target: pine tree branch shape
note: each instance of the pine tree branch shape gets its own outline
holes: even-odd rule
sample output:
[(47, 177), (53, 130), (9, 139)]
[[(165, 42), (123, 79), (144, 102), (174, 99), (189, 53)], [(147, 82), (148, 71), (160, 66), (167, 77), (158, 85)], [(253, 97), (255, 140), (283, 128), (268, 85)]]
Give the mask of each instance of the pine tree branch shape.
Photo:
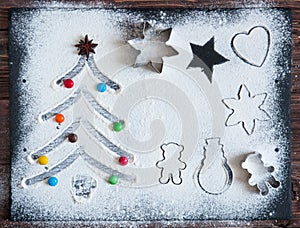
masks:
[(115, 82), (102, 73), (98, 68), (95, 62), (93, 55), (91, 55), (87, 61), (85, 56), (81, 56), (75, 66), (62, 77), (59, 78), (55, 83), (58, 85), (62, 85), (64, 80), (68, 79), (72, 79), (78, 75), (82, 70), (85, 67), (83, 66), (88, 66), (92, 72), (94, 77), (95, 77), (100, 81), (106, 84), (111, 88), (116, 91), (120, 90), (120, 85), (119, 85)]
[(26, 178), (22, 180), (27, 186), (32, 185), (45, 180), (46, 179), (52, 176), (57, 174), (72, 165), (79, 157), (83, 158), (83, 160), (91, 166), (98, 169), (103, 172), (110, 175), (115, 174), (113, 175), (118, 175), (118, 177), (126, 181), (132, 182), (136, 179), (134, 177), (124, 174), (116, 170), (111, 168), (100, 162), (91, 156), (87, 153), (85, 151), (83, 147), (80, 147), (70, 153), (64, 160), (57, 164), (56, 164), (48, 170), (44, 172), (29, 178)]

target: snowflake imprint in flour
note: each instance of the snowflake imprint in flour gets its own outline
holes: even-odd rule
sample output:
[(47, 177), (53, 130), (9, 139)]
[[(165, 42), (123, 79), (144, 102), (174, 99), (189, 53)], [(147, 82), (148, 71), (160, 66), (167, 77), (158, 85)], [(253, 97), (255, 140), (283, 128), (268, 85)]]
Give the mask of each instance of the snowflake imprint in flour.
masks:
[[(232, 110), (232, 113), (228, 117), (226, 121), (226, 126), (232, 126), (237, 125), (241, 122), (243, 128), (247, 134), (253, 134), (257, 120), (260, 121), (265, 121), (270, 119), (269, 114), (264, 110), (261, 107), (264, 103), (266, 99), (267, 95), (266, 93), (252, 95), (248, 89), (245, 85), (241, 85), (239, 90), (237, 99), (233, 98), (228, 98), (223, 100), (223, 102), (227, 108)], [(245, 104), (243, 105), (240, 104)]]
[[(289, 124), (291, 21), (289, 10), (265, 8), (209, 11), (195, 10), (117, 10), (94, 8), (84, 10), (71, 8), (44, 9), (11, 9), (9, 38), (11, 91), (10, 120), (12, 151), (11, 192), (11, 219), (24, 221), (37, 220), (48, 221), (52, 220), (147, 221), (163, 221), (225, 219), (231, 220), (276, 219), (290, 219), (290, 128)], [(241, 166), (243, 161), (250, 161), (249, 153), (258, 150), (264, 160), (252, 159), (249, 167)], [(256, 176), (249, 181), (248, 171)], [(252, 187), (256, 183), (261, 193)], [(262, 180), (256, 174), (266, 177)]]

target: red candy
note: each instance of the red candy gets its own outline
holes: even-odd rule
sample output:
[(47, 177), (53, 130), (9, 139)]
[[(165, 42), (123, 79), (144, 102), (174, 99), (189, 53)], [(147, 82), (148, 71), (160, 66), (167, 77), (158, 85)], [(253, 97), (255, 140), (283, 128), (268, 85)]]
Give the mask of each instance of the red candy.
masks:
[(127, 165), (128, 163), (128, 158), (124, 156), (123, 156), (119, 158), (119, 163), (123, 166)]
[(72, 88), (74, 85), (74, 83), (72, 79), (68, 79), (64, 80), (64, 86), (67, 88)]

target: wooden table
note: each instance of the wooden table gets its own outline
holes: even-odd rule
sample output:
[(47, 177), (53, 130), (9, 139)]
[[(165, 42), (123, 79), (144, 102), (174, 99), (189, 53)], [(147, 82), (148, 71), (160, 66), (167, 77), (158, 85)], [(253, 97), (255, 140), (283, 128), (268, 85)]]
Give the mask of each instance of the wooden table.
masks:
[[(0, 3), (0, 227), (9, 227), (16, 226), (28, 227), (53, 226), (57, 227), (66, 225), (73, 226), (78, 223), (67, 222), (61, 223), (57, 222), (45, 223), (37, 222), (27, 223), (21, 222), (15, 223), (9, 220), (10, 210), (10, 160), (9, 137), (9, 85), (8, 52), (8, 9), (14, 7), (31, 7), (33, 1), (23, 0), (1, 0)], [(292, 158), (292, 189), (293, 203), (292, 207), (293, 217), (291, 221), (253, 221), (249, 222), (233, 221), (202, 221), (186, 223), (184, 225), (195, 226), (210, 226), (214, 225), (227, 227), (252, 225), (257, 226), (281, 226), (300, 227), (300, 205), (299, 201), (300, 193), (300, 0), (274, 0), (272, 6), (277, 7), (292, 8), (293, 24), (292, 76), (291, 101), (292, 150), (291, 156)], [(223, 8), (239, 8), (245, 6), (251, 6), (250, 1), (238, 0), (234, 1), (226, 0), (204, 0), (200, 1), (192, 0), (177, 0), (167, 1), (157, 0), (153, 1), (141, 0), (109, 0), (102, 3), (110, 7), (115, 6), (123, 8), (134, 7), (132, 8), (144, 7), (195, 7), (212, 9)], [(85, 223), (80, 223), (80, 226), (97, 226), (97, 222)], [(151, 223), (150, 226), (160, 225), (158, 223)], [(131, 223), (135, 225), (139, 224), (143, 226), (143, 223)], [(183, 223), (175, 223), (182, 227)]]

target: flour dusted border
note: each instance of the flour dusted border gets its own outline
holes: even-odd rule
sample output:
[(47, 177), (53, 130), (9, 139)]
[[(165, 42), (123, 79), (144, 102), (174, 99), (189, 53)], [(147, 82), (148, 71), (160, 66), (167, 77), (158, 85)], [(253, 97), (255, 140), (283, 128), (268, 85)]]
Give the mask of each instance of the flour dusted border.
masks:
[[(211, 207), (207, 204), (203, 211), (196, 202), (191, 202), (190, 207), (198, 209), (193, 213), (186, 211), (184, 205), (178, 205), (174, 208), (172, 203), (172, 199), (168, 199), (163, 203), (159, 203), (155, 206), (151, 204), (151, 199), (159, 199), (158, 195), (153, 192), (145, 190), (144, 195), (145, 197), (136, 208), (128, 206), (126, 210), (136, 212), (128, 215), (122, 214), (121, 208), (116, 216), (112, 210), (103, 210), (103, 214), (92, 214), (93, 209), (88, 210), (84, 208), (84, 205), (79, 206), (83, 211), (72, 215), (66, 215), (53, 211), (52, 208), (30, 196), (32, 190), (20, 191), (18, 185), (20, 178), (20, 172), (31, 172), (29, 167), (22, 166), (20, 162), (31, 148), (30, 147), (35, 140), (32, 136), (30, 129), (34, 129), (34, 123), (32, 122), (35, 118), (34, 114), (35, 106), (38, 105), (38, 100), (28, 99), (33, 95), (37, 95), (42, 92), (34, 91), (35, 86), (42, 82), (39, 78), (36, 82), (28, 78), (24, 78), (26, 72), (30, 71), (30, 65), (26, 64), (28, 60), (34, 60), (30, 51), (31, 43), (36, 37), (26, 32), (30, 31), (34, 33), (38, 31), (27, 27), (34, 26), (26, 23), (24, 27), (15, 23), (10, 33), (12, 38), (10, 41), (10, 47), (12, 67), (11, 83), (12, 117), (11, 121), (12, 137), (12, 148), (13, 152), (12, 165), (17, 165), (16, 169), (12, 169), (12, 194), (13, 198), (12, 213), (13, 219), (30, 220), (51, 220), (54, 216), (57, 220), (68, 219), (80, 220), (84, 219), (91, 220), (112, 220), (116, 219), (127, 220), (137, 220), (141, 218), (145, 220), (160, 220), (167, 219), (174, 220), (221, 219), (244, 219), (289, 218), (290, 210), (281, 211), (276, 209), (289, 207), (290, 191), (289, 169), (285, 168), (289, 166), (289, 101), (289, 88), (290, 84), (289, 80), (290, 58), (290, 22), (289, 13), (284, 11), (274, 9), (269, 11), (266, 15), (272, 16), (274, 25), (278, 30), (276, 35), (289, 34), (287, 39), (276, 37), (279, 41), (274, 49), (279, 53), (271, 53), (271, 57), (275, 57), (273, 64), (279, 65), (275, 70), (270, 68), (270, 74), (277, 75), (277, 79), (276, 87), (270, 85), (269, 94), (277, 87), (278, 96), (274, 97), (275, 105), (269, 107), (273, 115), (273, 120), (271, 125), (265, 126), (275, 135), (273, 139), (277, 139), (280, 156), (270, 162), (275, 162), (281, 171), (276, 174), (283, 178), (283, 187), (285, 190), (282, 195), (274, 194), (262, 200), (259, 205), (259, 212), (252, 212), (250, 208), (245, 204), (241, 203), (248, 211), (237, 213), (231, 205), (227, 207), (225, 202), (220, 199), (221, 205)], [(197, 19), (202, 18), (204, 24), (212, 19), (213, 23), (219, 20), (223, 23), (234, 23), (224, 21), (228, 17), (233, 20), (240, 17), (233, 12), (223, 11), (216, 15), (212, 12), (196, 11), (196, 15), (190, 15), (188, 10), (184, 12), (187, 14), (173, 14), (176, 16), (170, 18), (168, 15), (163, 16), (164, 23), (172, 23), (177, 20), (178, 24), (185, 24), (185, 19)], [(144, 11), (135, 13), (135, 18), (142, 18), (155, 19), (160, 12), (148, 15)], [(207, 203), (213, 199), (199, 191), (196, 195)], [(44, 13), (42, 11), (36, 10), (32, 17), (23, 18), (31, 22), (37, 16)], [(173, 212), (158, 213), (154, 208), (161, 208), (160, 212), (166, 210), (166, 206), (178, 210)], [(106, 191), (114, 191), (102, 183)], [(216, 78), (219, 84), (222, 80), (219, 74)], [(216, 214), (205, 213), (205, 211), (215, 211)], [(283, 21), (274, 18), (279, 15)], [(263, 13), (265, 9), (257, 10), (258, 12)], [(269, 208), (276, 208), (273, 213)], [(27, 117), (30, 121), (22, 121)], [(127, 11), (116, 12), (117, 14), (126, 12)], [(145, 211), (152, 211), (146, 215)], [(25, 84), (22, 79), (27, 79)], [(142, 194), (137, 189), (136, 193)], [(229, 212), (223, 212), (224, 208)], [(195, 24), (198, 20), (193, 20)], [(129, 194), (130, 190), (125, 190)], [(228, 143), (224, 146), (230, 146)], [(107, 203), (103, 201), (104, 206)], [(31, 14), (29, 9), (27, 12)], [(171, 10), (168, 14), (172, 14)], [(179, 19), (183, 15), (183, 19)], [(25, 31), (21, 32), (25, 27)], [(283, 130), (281, 126), (285, 126)], [(27, 141), (29, 136), (29, 144)], [(270, 139), (271, 143), (275, 143)], [(15, 198), (18, 195), (19, 199)]]

